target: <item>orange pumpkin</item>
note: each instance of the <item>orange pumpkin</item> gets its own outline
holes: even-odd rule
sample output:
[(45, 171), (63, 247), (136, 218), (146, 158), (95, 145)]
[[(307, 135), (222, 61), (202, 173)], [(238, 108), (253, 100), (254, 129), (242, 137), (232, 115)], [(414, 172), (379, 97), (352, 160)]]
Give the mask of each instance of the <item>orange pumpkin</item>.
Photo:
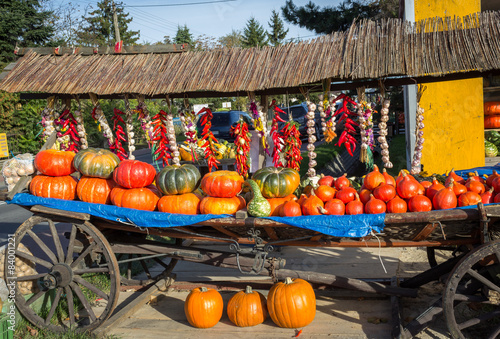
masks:
[(398, 196), (396, 195), (393, 199), (388, 202), (387, 203), (387, 213), (406, 213), (407, 211), (407, 205), (406, 201), (402, 199)]
[(172, 213), (187, 214), (192, 215), (201, 213), (199, 208), (201, 199), (193, 193), (184, 193), (186, 194), (174, 195), (166, 195), (160, 198), (158, 202), (158, 210), (161, 212)]
[(359, 193), (359, 197), (360, 201), (364, 204), (370, 200), (370, 197), (372, 193), (373, 192), (365, 188), (363, 189), (361, 189)]
[(420, 182), (420, 183), (424, 188), (426, 191), (432, 184), (432, 182), (425, 180), (423, 181)]
[(297, 202), (293, 200), (290, 200), (284, 204), (280, 210), (280, 216), (284, 217), (288, 217), (301, 216), (302, 212), (301, 205)]
[(326, 202), (334, 198), (336, 193), (337, 192), (335, 188), (325, 185), (319, 185), (314, 191), (315, 195), (319, 198), (324, 202)]
[(291, 200), (296, 200), (297, 198), (294, 194), (290, 194), (290, 195), (283, 198), (275, 198), (265, 199), (270, 203), (271, 207), (271, 212), (270, 216), (280, 216), (280, 210), (285, 203)]
[(458, 183), (453, 180), (449, 181), (452, 183), (453, 189), (454, 192), (457, 197), (466, 192), (467, 192), (467, 188), (465, 185)]
[(423, 195), (417, 195), (409, 199), (408, 204), (408, 209), (412, 212), (422, 212), (431, 211), (432, 209), (432, 204), (431, 200), (427, 197)]
[(68, 200), (74, 200), (76, 197), (76, 192), (77, 180), (73, 177), (68, 175), (66, 176), (56, 176), (36, 175), (31, 181), (30, 186), (30, 190), (31, 194), (39, 197), (48, 198), (54, 198)]
[(324, 208), (324, 204), (322, 200), (317, 197), (317, 196), (313, 194), (305, 200), (301, 206), (303, 215), (321, 215), (320, 208)]
[(348, 178), (347, 177), (347, 172), (340, 177), (336, 179), (335, 184), (335, 188), (338, 190), (351, 186), (351, 184)]
[(495, 202), (494, 201), (494, 197), (493, 190), (494, 192), (493, 188), (490, 188), (489, 190), (485, 192), (481, 195), (481, 199), (483, 203), (483, 204), (487, 204)]
[(354, 200), (346, 204), (345, 213), (347, 215), (352, 215), (363, 214), (364, 210), (364, 204), (360, 201), (360, 197), (357, 193)]
[(433, 207), (437, 210), (453, 208), (457, 207), (457, 197), (454, 192), (453, 189), (453, 180), (451, 180), (451, 183), (443, 189), (436, 193), (433, 198)]
[(386, 184), (393, 185), (395, 188), (396, 186), (396, 182), (394, 178), (389, 174), (387, 172), (386, 168), (383, 168), (383, 169), (382, 173), (385, 179)]
[(489, 101), (484, 103), (484, 115), (487, 116), (492, 115), (496, 115), (500, 114), (500, 102), (498, 101)]
[(365, 205), (365, 213), (370, 214), (376, 214), (385, 213), (386, 211), (386, 204), (381, 200), (376, 198), (372, 195), (370, 199)]
[(314, 319), (316, 312), (316, 300), (314, 290), (308, 282), (302, 279), (296, 279), (286, 278), (285, 282), (278, 282), (272, 286), (268, 294), (267, 304), (269, 314), (274, 323), (280, 327), (287, 328), (301, 328), (311, 323)]
[(128, 189), (120, 186), (117, 186), (113, 188), (110, 194), (111, 203), (116, 206), (121, 207), (142, 210), (150, 211), (154, 211), (160, 198), (160, 194), (156, 187), (152, 185), (142, 188), (132, 188)]
[(119, 165), (114, 169), (113, 174), (113, 178), (116, 183), (123, 187), (128, 188), (136, 188), (145, 187), (152, 184), (155, 179), (156, 174), (157, 174), (155, 169), (152, 165), (142, 161), (126, 159), (126, 160), (121, 161)]
[(432, 184), (426, 191), (426, 196), (432, 201), (435, 194), (442, 189), (446, 187), (440, 183), (439, 182), (435, 177), (433, 177)]
[(374, 165), (374, 168), (372, 172), (368, 173), (365, 177), (363, 181), (364, 187), (370, 190), (373, 190), (380, 185), (380, 184), (385, 183), (385, 179), (384, 175), (380, 172), (377, 165)]
[(380, 184), (373, 192), (373, 196), (378, 199), (383, 200), (381, 201), (387, 202), (395, 197), (396, 193), (396, 189), (393, 185), (385, 184)]
[(77, 187), (77, 195), (80, 200), (86, 202), (92, 203), (107, 204), (111, 203), (110, 195), (111, 191), (117, 184), (111, 179), (106, 179), (84, 176), (79, 180)]
[(490, 187), (494, 186), (493, 185), (492, 183), (495, 178), (500, 177), (500, 173), (499, 175), (496, 170), (493, 170), (491, 176), (490, 174), (486, 180), (486, 184)]
[(411, 176), (403, 172), (401, 181), (397, 184), (397, 192), (400, 197), (404, 199), (409, 199), (414, 196), (417, 195), (421, 185)]
[(234, 171), (223, 171), (216, 171), (205, 174), (201, 182), (201, 187), (203, 191), (207, 194), (212, 197), (225, 198), (231, 198), (235, 196), (242, 191), (242, 185), (244, 181), (243, 177)]
[(238, 195), (230, 198), (220, 198), (208, 196), (203, 198), (200, 203), (200, 214), (234, 214), (238, 211), (246, 207), (246, 203), (243, 197)]
[(240, 291), (231, 297), (227, 305), (227, 312), (229, 320), (237, 326), (242, 327), (248, 327), (260, 324), (266, 319), (268, 314), (267, 310), (266, 299), (261, 293), (252, 290), (251, 286), (247, 286), (245, 291)]
[(38, 152), (34, 159), (34, 165), (38, 171), (45, 175), (52, 176), (66, 176), (71, 174), (75, 172), (76, 170), (73, 165), (73, 158), (75, 157), (75, 153), (70, 151), (64, 151), (53, 149), (49, 149)]
[(446, 180), (444, 185), (447, 187), (451, 180), (452, 179), (456, 182), (461, 184), (465, 184), (465, 179), (462, 177), (457, 175), (454, 171), (454, 169), (452, 169), (447, 176)]
[(199, 328), (209, 328), (215, 326), (221, 319), (223, 312), (223, 299), (219, 292), (213, 289), (204, 287), (200, 287), (192, 290), (187, 297), (184, 306), (185, 315), (189, 323), (193, 326)]
[(495, 129), (500, 128), (500, 115), (490, 115), (484, 117), (484, 128), (487, 129)]
[(355, 199), (356, 193), (357, 193), (355, 189), (351, 187), (346, 187), (344, 188), (343, 188), (336, 193), (335, 198), (339, 199), (346, 204)]
[(480, 195), (485, 192), (485, 187), (477, 178), (473, 176), (468, 179), (465, 185), (468, 191), (471, 191), (476, 193)]
[(305, 200), (309, 197), (307, 194), (301, 194), (301, 195), (297, 201), (298, 204), (301, 205), (302, 205)]
[(465, 206), (476, 205), (480, 202), (482, 201), (482, 200), (481, 196), (477, 193), (472, 191), (469, 191), (462, 194), (458, 197), (458, 206), (461, 207)]
[(320, 178), (318, 181), (318, 185), (326, 185), (332, 187), (334, 186), (335, 182), (335, 178), (331, 176), (324, 176), (324, 174), (322, 174), (321, 173)]
[(332, 199), (325, 203), (325, 207), (319, 210), (324, 214), (331, 215), (344, 215), (345, 213), (345, 205), (341, 200), (337, 199)]

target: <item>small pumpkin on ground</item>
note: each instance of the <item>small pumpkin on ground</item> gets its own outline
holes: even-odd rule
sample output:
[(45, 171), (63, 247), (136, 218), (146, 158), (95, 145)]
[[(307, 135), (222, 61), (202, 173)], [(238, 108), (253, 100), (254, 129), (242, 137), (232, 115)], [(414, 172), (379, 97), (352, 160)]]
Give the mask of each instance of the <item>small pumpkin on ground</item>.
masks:
[(185, 315), (189, 323), (193, 326), (199, 328), (209, 328), (215, 326), (221, 319), (223, 312), (223, 299), (219, 292), (213, 289), (204, 287), (200, 287), (192, 290), (187, 297), (184, 306)]
[(105, 149), (89, 148), (84, 150), (80, 150), (73, 159), (74, 166), (82, 175), (107, 179), (111, 178), (114, 170), (119, 165), (120, 161), (117, 155), (110, 151)]
[(222, 198), (212, 197), (208, 196), (203, 198), (200, 203), (200, 214), (235, 214), (239, 210), (245, 208), (246, 204), (245, 199), (238, 195), (230, 198)]
[(111, 203), (110, 195), (111, 191), (117, 184), (111, 179), (104, 179), (100, 178), (83, 176), (79, 181), (77, 185), (77, 195), (80, 200), (86, 202), (92, 203), (107, 204)]
[(204, 192), (210, 196), (214, 197), (225, 198), (230, 198), (235, 196), (242, 191), (242, 186), (244, 181), (243, 177), (234, 171), (218, 171), (212, 172), (205, 174), (201, 181), (201, 187)]
[(268, 217), (271, 213), (271, 205), (262, 195), (259, 187), (255, 181), (251, 179), (245, 181), (246, 184), (250, 185), (253, 195), (252, 200), (248, 203), (247, 207), (247, 211), (249, 215), (257, 217)]
[(284, 282), (279, 282), (273, 285), (269, 292), (267, 301), (268, 311), (270, 316), (274, 323), (280, 327), (287, 328), (301, 328), (311, 323), (314, 319), (316, 312), (316, 300), (314, 291), (311, 285), (306, 281), (302, 279), (292, 279), (287, 277)]
[(240, 291), (231, 297), (227, 305), (227, 312), (229, 320), (239, 327), (248, 327), (258, 325), (265, 321), (268, 315), (266, 301), (265, 297), (261, 293), (252, 290), (251, 286), (247, 286), (245, 291)]
[(292, 168), (282, 167), (278, 168), (274, 167), (266, 167), (256, 171), (251, 178), (259, 185), (262, 195), (266, 198), (274, 198), (285, 197), (293, 193), (298, 187), (300, 183), (300, 177), (299, 172)]
[(191, 164), (185, 164), (180, 166), (176, 165), (168, 166), (164, 167), (156, 176), (156, 185), (162, 194), (169, 195), (191, 193), (197, 189), (201, 178), (201, 175), (197, 167)]
[(154, 179), (155, 181), (156, 172), (155, 168), (150, 164), (141, 161), (135, 160), (127, 160), (122, 161), (115, 169), (113, 173), (113, 178), (116, 183), (123, 187), (128, 188), (136, 188), (145, 187), (153, 183)]
[(48, 198), (54, 198), (66, 200), (74, 200), (76, 197), (76, 192), (77, 180), (73, 177), (68, 175), (66, 176), (56, 176), (36, 175), (32, 180), (30, 184), (30, 192), (34, 195), (39, 197)]
[(75, 156), (75, 153), (70, 151), (63, 151), (52, 149), (47, 149), (49, 150), (44, 150), (37, 153), (34, 159), (34, 164), (37, 170), (41, 172), (42, 174), (50, 176), (66, 176), (71, 174), (75, 172), (75, 168), (73, 165), (73, 160)]
[(174, 195), (166, 195), (160, 198), (158, 202), (158, 210), (161, 212), (171, 213), (186, 214), (192, 215), (201, 213), (199, 208), (201, 200), (196, 194), (192, 193), (184, 193), (186, 194)]

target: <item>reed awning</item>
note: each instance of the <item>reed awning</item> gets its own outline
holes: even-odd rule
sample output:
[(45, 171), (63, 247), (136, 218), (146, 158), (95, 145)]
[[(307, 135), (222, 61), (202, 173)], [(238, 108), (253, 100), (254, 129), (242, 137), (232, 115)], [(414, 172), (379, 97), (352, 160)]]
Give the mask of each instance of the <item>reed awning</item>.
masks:
[(245, 95), (249, 92), (260, 94), (273, 94), (297, 92), (301, 89), (321, 91), (321, 82), (328, 80), (339, 89), (384, 81), (388, 84), (405, 84), (474, 77), (500, 72), (500, 11), (473, 14), (463, 18), (435, 18), (413, 24), (396, 19), (377, 21), (365, 20), (354, 23), (348, 31), (335, 33), (304, 42), (286, 44), (278, 47), (219, 49), (208, 51), (190, 51), (179, 53), (96, 54), (92, 55), (74, 54), (57, 55), (40, 53), (35, 49), (28, 51), (17, 63), (0, 84), (0, 89), (9, 92), (33, 92), (63, 95), (82, 95), (94, 93), (102, 97), (115, 97), (127, 94), (139, 94), (148, 97), (187, 97)]

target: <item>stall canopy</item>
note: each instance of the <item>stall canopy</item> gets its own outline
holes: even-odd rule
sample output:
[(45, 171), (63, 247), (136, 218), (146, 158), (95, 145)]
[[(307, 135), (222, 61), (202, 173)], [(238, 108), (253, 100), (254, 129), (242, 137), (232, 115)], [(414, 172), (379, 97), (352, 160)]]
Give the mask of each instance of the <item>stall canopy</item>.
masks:
[(45, 53), (36, 48), (28, 50), (0, 84), (0, 90), (11, 92), (37, 92), (39, 96), (43, 94), (76, 95), (96, 94), (103, 98), (121, 97), (125, 94), (139, 94), (148, 98), (163, 97), (167, 94), (173, 97), (227, 96), (246, 95), (249, 91), (258, 94), (270, 94), (293, 93), (303, 90), (321, 90), (321, 82), (330, 81), (332, 89), (345, 89), (363, 85), (376, 87), (381, 78), (388, 85), (407, 84), (467, 78), (498, 72), (500, 65), (500, 12), (486, 12), (474, 14), (463, 18), (437, 18), (413, 24), (395, 18), (378, 22), (367, 20), (354, 23), (349, 30), (319, 37), (306, 42), (292, 43), (276, 47), (222, 49), (176, 53), (93, 54), (87, 55), (77, 52), (60, 55)]

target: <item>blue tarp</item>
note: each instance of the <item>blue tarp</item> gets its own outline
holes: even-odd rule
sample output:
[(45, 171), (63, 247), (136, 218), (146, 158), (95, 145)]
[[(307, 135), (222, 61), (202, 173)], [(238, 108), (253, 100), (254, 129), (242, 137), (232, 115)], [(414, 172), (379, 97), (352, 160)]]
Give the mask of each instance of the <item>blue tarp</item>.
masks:
[(480, 176), (484, 175), (488, 176), (493, 173), (493, 170), (500, 172), (500, 167), (497, 163), (497, 165), (493, 166), (478, 167), (464, 170), (461, 170), (455, 171), (456, 174), (466, 179), (468, 178), (468, 173), (475, 172), (477, 171)]
[[(89, 214), (98, 217), (110, 220), (133, 224), (142, 227), (168, 227), (185, 226), (194, 224), (215, 218), (223, 218), (232, 217), (229, 215), (205, 215), (207, 214), (193, 215), (174, 214), (159, 212), (151, 212), (100, 204), (89, 203), (78, 201), (71, 201), (49, 198), (41, 198), (25, 193), (21, 193), (14, 196), (13, 200), (6, 202), (26, 206), (41, 205), (46, 207)], [(329, 235), (339, 237), (361, 237), (370, 233), (372, 229), (376, 232), (383, 231), (385, 214), (380, 214), (376, 215), (336, 216), (312, 216), (290, 217), (270, 217), (266, 218), (294, 226), (316, 231)]]

